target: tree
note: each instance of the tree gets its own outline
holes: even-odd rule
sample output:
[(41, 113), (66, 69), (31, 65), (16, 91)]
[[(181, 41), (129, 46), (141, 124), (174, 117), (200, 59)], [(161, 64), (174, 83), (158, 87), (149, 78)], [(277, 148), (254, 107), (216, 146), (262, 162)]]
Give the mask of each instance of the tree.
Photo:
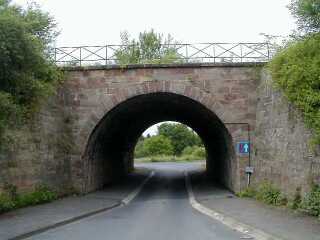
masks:
[(190, 156), (194, 158), (194, 160), (197, 159), (205, 159), (206, 155), (206, 152), (204, 147), (202, 147), (194, 145), (195, 146), (188, 146), (182, 151), (182, 155), (185, 156)]
[(19, 122), (27, 118), (35, 111), (44, 97), (53, 92), (55, 84), (61, 79), (61, 75), (57, 68), (49, 58), (52, 43), (57, 35), (56, 25), (53, 19), (48, 14), (43, 12), (35, 5), (31, 5), (25, 10), (15, 5), (11, 4), (11, 0), (0, 0), (0, 100), (0, 138), (5, 128), (11, 125), (14, 126)]
[(153, 136), (144, 140), (143, 144), (144, 152), (145, 156), (166, 155), (173, 155), (173, 147), (170, 140), (164, 136), (160, 135), (156, 136)]
[(198, 135), (192, 130), (190, 129), (185, 125), (181, 124), (164, 123), (159, 126), (158, 127), (158, 134), (166, 137), (171, 140), (174, 150), (174, 154), (176, 155), (180, 155), (184, 149), (188, 146), (201, 146), (202, 142)]
[(116, 62), (121, 65), (134, 64), (159, 63), (170, 63), (179, 62), (178, 57), (177, 48), (174, 47), (174, 44), (177, 44), (169, 34), (165, 39), (162, 34), (156, 34), (153, 29), (149, 31), (146, 31), (139, 34), (139, 40), (130, 39), (128, 32), (122, 32), (121, 35), (122, 47), (116, 51), (115, 55), (117, 59)]
[(297, 22), (299, 30), (303, 33), (308, 33), (319, 32), (320, 30), (320, 0), (292, 0), (290, 6), (289, 4), (289, 8), (292, 14), (297, 18)]

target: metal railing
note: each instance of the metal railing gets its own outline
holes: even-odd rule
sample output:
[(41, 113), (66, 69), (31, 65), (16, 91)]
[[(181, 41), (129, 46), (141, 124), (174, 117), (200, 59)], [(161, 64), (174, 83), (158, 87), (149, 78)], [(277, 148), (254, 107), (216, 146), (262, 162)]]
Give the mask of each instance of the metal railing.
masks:
[[(272, 51), (268, 43), (201, 43), (197, 44), (167, 44), (161, 45), (160, 50), (170, 49), (175, 51), (175, 55), (171, 62), (182, 63), (218, 63), (261, 62), (265, 62), (269, 61), (272, 55)], [(119, 51), (123, 51), (130, 46), (126, 45), (106, 45), (102, 46), (90, 46), (68, 47), (60, 47), (54, 49), (54, 59), (57, 65), (77, 66), (90, 65), (111, 65), (118, 64), (117, 54)]]

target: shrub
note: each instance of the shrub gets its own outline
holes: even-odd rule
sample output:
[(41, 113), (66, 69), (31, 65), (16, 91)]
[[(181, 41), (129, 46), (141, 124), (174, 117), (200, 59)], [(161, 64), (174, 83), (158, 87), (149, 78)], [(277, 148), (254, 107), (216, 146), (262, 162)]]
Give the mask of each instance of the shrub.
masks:
[(205, 159), (206, 155), (206, 152), (204, 147), (196, 146), (187, 146), (182, 152), (182, 157), (188, 158), (193, 158), (194, 161), (195, 160)]
[(206, 152), (204, 147), (195, 147), (194, 151), (193, 151), (192, 155), (196, 157), (196, 158), (205, 159), (206, 155)]
[(156, 135), (158, 136), (155, 136), (145, 139), (143, 143), (143, 150), (145, 154), (145, 156), (166, 155), (173, 155), (173, 147), (170, 140), (166, 137), (161, 135)]
[(2, 193), (4, 194), (0, 194), (0, 213), (3, 213), (11, 210), (15, 208), (16, 206), (16, 205), (9, 196), (10, 195), (6, 194)]
[(258, 187), (256, 194), (256, 199), (263, 202), (267, 204), (276, 205), (281, 205), (285, 204), (286, 200), (282, 195), (279, 189), (272, 185), (271, 183), (265, 182)]
[(184, 148), (182, 152), (182, 155), (191, 155), (193, 153), (194, 149), (195, 146), (188, 146)]
[(302, 205), (302, 209), (308, 213), (315, 216), (320, 216), (320, 186), (318, 185), (314, 185), (312, 188), (311, 192), (308, 193), (303, 200)]

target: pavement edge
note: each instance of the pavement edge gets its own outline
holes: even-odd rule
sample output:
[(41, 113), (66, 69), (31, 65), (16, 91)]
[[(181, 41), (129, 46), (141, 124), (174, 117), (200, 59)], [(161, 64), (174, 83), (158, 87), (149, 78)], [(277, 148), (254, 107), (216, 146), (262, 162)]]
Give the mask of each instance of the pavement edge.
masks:
[(186, 186), (189, 198), (189, 201), (192, 207), (198, 211), (218, 221), (232, 229), (246, 235), (250, 237), (250, 239), (263, 240), (283, 240), (283, 239), (272, 235), (261, 230), (241, 222), (229, 216), (227, 216), (210, 208), (208, 208), (198, 202), (195, 197), (194, 192), (193, 192), (191, 183), (190, 178), (187, 172), (186, 171), (184, 172), (185, 178)]
[(114, 208), (127, 205), (138, 195), (146, 183), (153, 177), (154, 173), (154, 171), (152, 171), (137, 188), (130, 193), (123, 199), (117, 203), (111, 206), (106, 207), (89, 212), (81, 215), (63, 220), (54, 224), (43, 227), (23, 234), (7, 239), (8, 240), (22, 240), (33, 236), (47, 231), (52, 229), (72, 223), (78, 221), (82, 219), (87, 218)]

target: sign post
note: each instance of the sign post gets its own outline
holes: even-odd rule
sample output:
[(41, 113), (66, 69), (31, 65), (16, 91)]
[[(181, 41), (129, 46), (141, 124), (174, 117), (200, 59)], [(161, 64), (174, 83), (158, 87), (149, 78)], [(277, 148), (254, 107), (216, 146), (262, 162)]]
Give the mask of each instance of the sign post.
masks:
[(236, 148), (237, 150), (237, 154), (241, 156), (248, 156), (249, 158), (249, 166), (246, 167), (245, 171), (247, 175), (247, 186), (248, 188), (250, 184), (250, 180), (251, 174), (252, 174), (254, 170), (253, 167), (250, 166), (250, 142), (248, 141), (239, 141), (237, 144)]

